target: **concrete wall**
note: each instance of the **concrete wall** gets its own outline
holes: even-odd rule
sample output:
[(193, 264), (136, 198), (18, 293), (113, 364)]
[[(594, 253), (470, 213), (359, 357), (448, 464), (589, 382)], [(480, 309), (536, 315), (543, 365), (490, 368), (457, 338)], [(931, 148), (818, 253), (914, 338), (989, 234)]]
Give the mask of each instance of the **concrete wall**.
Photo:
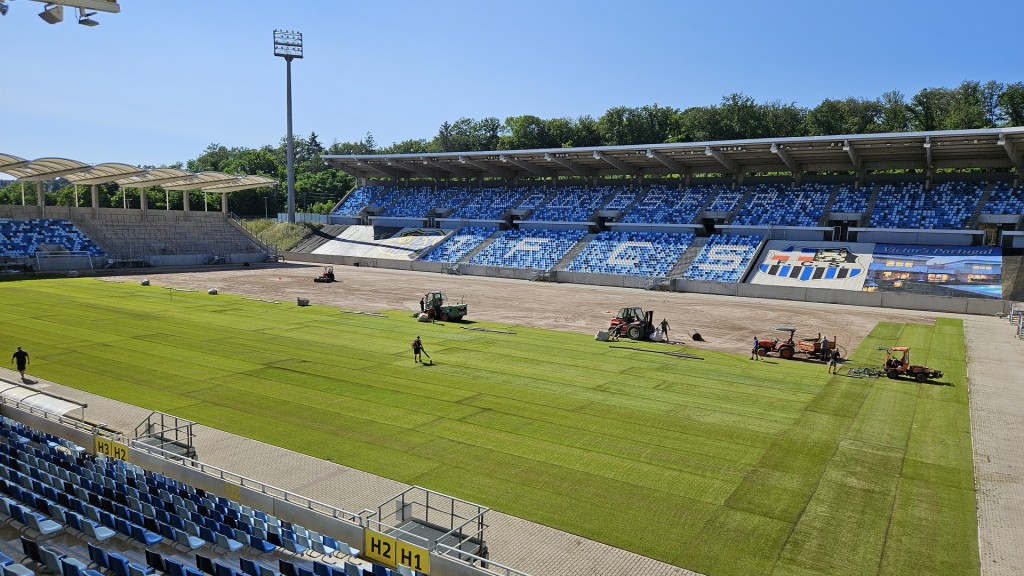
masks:
[(975, 245), (976, 240), (979, 244), (985, 235), (983, 231), (949, 231), (927, 230), (879, 229), (850, 228), (850, 233), (856, 233), (857, 242), (862, 242), (926, 245), (942, 245), (965, 246)]
[[(950, 313), (989, 315), (1003, 315), (1009, 312), (1010, 302), (996, 299), (952, 297), (787, 287), (740, 283), (721, 283), (675, 278), (668, 284), (671, 291), (794, 301), (801, 301), (899, 309), (923, 310)], [(291, 252), (282, 254), (286, 260), (335, 265), (359, 265), (382, 268), (442, 273), (442, 263), (390, 260), (361, 261), (353, 257), (321, 256)], [(647, 288), (651, 278), (558, 271), (548, 274), (548, 280), (563, 283), (633, 288)], [(537, 270), (468, 265), (459, 266), (459, 273), (463, 275), (529, 280), (536, 276)]]

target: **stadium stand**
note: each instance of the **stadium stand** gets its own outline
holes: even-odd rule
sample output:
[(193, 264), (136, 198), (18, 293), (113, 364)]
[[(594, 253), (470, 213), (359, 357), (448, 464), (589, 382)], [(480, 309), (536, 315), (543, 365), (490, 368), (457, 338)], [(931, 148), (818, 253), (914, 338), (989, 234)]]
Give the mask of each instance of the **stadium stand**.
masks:
[(628, 223), (656, 223), (673, 224), (692, 223), (698, 216), (701, 208), (706, 204), (709, 197), (715, 192), (715, 188), (710, 186), (694, 186), (680, 190), (666, 186), (653, 186), (648, 188), (640, 199), (624, 217), (622, 221)]
[(912, 183), (894, 184), (890, 182), (879, 187), (878, 197), (870, 218), (870, 226), (876, 228), (963, 229), (973, 215), (986, 186), (984, 183), (971, 183), (959, 181), (943, 183), (926, 192), (922, 184)]
[(686, 271), (683, 277), (699, 280), (734, 283), (740, 281), (742, 275), (748, 267), (762, 240), (762, 236), (721, 235), (715, 234), (708, 241)]
[(533, 221), (562, 222), (585, 222), (590, 220), (592, 215), (604, 202), (609, 193), (609, 188), (588, 188), (576, 186), (560, 187), (549, 200), (535, 210), (526, 220)]
[(565, 269), (569, 271), (576, 272), (638, 276), (666, 276), (693, 240), (693, 234), (606, 231), (598, 234), (574, 260)]
[(266, 247), (258, 243), (242, 228), (218, 212), (190, 212), (186, 218), (181, 212), (150, 211), (144, 219), (135, 214), (118, 211), (111, 213), (101, 213), (100, 218), (82, 220), (79, 224), (83, 231), (111, 257), (127, 259), (145, 256), (166, 256), (179, 255), (213, 257), (240, 255), (257, 261), (266, 257)]
[(872, 186), (862, 186), (858, 189), (852, 184), (841, 184), (838, 189), (837, 195), (830, 209), (831, 212), (838, 213), (863, 213), (867, 211), (868, 203), (872, 193)]
[(417, 218), (426, 217), (428, 212), (439, 204), (439, 197), (432, 187), (412, 187), (408, 188), (393, 188), (385, 190), (375, 201), (385, 207), (380, 216), (397, 217), (410, 217)]
[(40, 218), (27, 220), (15, 220), (0, 218), (0, 255), (11, 257), (31, 257), (43, 246), (58, 246), (69, 252), (85, 253), (91, 256), (104, 256), (105, 252), (73, 224), (69, 220)]
[(534, 210), (540, 207), (545, 201), (548, 195), (546, 191), (534, 188), (529, 190), (521, 199), (516, 208), (520, 210)]
[(499, 220), (505, 212), (519, 204), (528, 192), (529, 188), (521, 187), (514, 188), (482, 188), (472, 193), (466, 203), (448, 217), (452, 218), (470, 220)]
[(738, 225), (785, 226), (793, 226), (812, 227), (817, 225), (823, 214), (833, 186), (828, 184), (814, 183), (793, 188), (783, 185), (760, 184), (753, 187), (747, 202), (740, 206), (733, 223)]
[(456, 263), (467, 255), (495, 232), (498, 228), (492, 227), (485, 227), (467, 226), (450, 235), (441, 243), (421, 259), (422, 261)]
[(997, 215), (1024, 215), (1024, 187), (1013, 187), (1009, 182), (994, 182), (991, 187), (989, 197), (982, 209), (982, 214)]
[(537, 229), (531, 230), (507, 230), (470, 260), (471, 265), (497, 266), (515, 268), (549, 270), (578, 242), (587, 234), (582, 230), (549, 230)]
[(731, 212), (735, 209), (737, 204), (746, 193), (746, 189), (742, 188), (734, 190), (730, 190), (722, 187), (718, 187), (716, 197), (709, 207), (709, 211), (722, 212)]
[(0, 551), (6, 574), (30, 576), (37, 571), (67, 576), (102, 576), (101, 569), (114, 576), (145, 576), (156, 572), (184, 576), (267, 576), (278, 572), (267, 561), (285, 562), (293, 573), (326, 576), (357, 574), (391, 574), (388, 568), (359, 558), (361, 551), (345, 542), (294, 523), (121, 460), (90, 455), (82, 448), (51, 434), (40, 432), (4, 416), (0, 421), (0, 517), (5, 522), (0, 530), (18, 529), (24, 559), (17, 569), (12, 557)]
[(336, 208), (332, 211), (332, 215), (343, 216), (353, 216), (357, 215), (369, 205), (374, 198), (386, 190), (385, 186), (364, 186), (352, 190)]
[(625, 210), (632, 206), (640, 194), (639, 190), (624, 189), (619, 187), (609, 187), (606, 195), (609, 199), (602, 208), (604, 210)]

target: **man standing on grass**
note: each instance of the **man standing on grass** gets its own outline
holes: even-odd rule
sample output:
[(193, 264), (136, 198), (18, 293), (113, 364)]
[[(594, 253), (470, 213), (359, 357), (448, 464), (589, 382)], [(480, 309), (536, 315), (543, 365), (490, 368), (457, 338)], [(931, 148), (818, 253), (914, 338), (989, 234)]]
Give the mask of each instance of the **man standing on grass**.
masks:
[(664, 337), (664, 342), (669, 342), (669, 330), (670, 326), (667, 320), (663, 318), (659, 326)]
[(412, 343), (412, 348), (414, 355), (414, 362), (422, 362), (421, 357), (421, 353), (423, 350), (423, 345), (419, 336), (417, 336)]
[(25, 383), (25, 370), (30, 361), (29, 354), (20, 347), (22, 346), (18, 346), (17, 349), (12, 356), (12, 364), (16, 363), (18, 370), (20, 374), (21, 382)]
[(759, 344), (759, 340), (756, 335), (754, 338), (753, 348), (751, 354), (751, 360), (759, 360), (759, 350), (760, 346)]
[(827, 351), (829, 363), (829, 374), (838, 374), (838, 362), (840, 358), (840, 353), (838, 349), (834, 349), (828, 352)]

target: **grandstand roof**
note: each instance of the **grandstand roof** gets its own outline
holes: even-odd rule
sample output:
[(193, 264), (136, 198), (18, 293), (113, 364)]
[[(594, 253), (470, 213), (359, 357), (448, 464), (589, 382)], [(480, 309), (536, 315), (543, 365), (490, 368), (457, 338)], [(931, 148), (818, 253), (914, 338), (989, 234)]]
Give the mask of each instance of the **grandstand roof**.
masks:
[(738, 174), (768, 172), (847, 171), (902, 169), (985, 168), (1006, 168), (1021, 171), (1024, 166), (1024, 127), (991, 129), (803, 137), (579, 148), (382, 155), (324, 155), (323, 159), (327, 165), (361, 178), (474, 178), (478, 176), (510, 177), (516, 173), (544, 177), (556, 176), (647, 175), (710, 173)]
[(203, 189), (210, 192), (231, 192), (276, 185), (276, 179), (252, 175), (231, 175), (218, 172), (204, 172), (194, 173), (174, 168), (158, 168), (150, 169), (119, 163), (106, 163), (91, 165), (74, 160), (59, 158), (43, 158), (31, 161), (12, 155), (0, 153), (0, 172), (15, 176), (18, 181), (45, 181), (63, 177), (74, 184), (88, 185), (114, 182), (121, 186), (130, 188), (160, 186), (167, 190), (184, 190)]

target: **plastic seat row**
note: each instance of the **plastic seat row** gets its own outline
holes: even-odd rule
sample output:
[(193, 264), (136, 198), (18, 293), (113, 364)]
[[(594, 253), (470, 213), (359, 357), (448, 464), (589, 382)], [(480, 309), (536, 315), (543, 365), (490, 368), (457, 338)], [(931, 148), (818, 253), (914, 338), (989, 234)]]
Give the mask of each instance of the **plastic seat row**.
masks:
[(92, 256), (101, 256), (105, 254), (97, 245), (68, 220), (43, 218), (26, 220), (15, 220), (0, 218), (0, 255), (11, 257), (30, 257), (35, 255), (41, 245), (58, 245), (70, 252), (84, 252)]
[(759, 184), (754, 187), (746, 203), (739, 208), (733, 223), (741, 225), (769, 225), (810, 227), (817, 226), (825, 210), (833, 186), (828, 184), (812, 183), (793, 188), (783, 185), (775, 185)]
[(712, 195), (717, 194), (720, 187), (699, 185), (681, 189), (672, 188), (664, 186), (653, 186), (645, 190), (643, 195), (629, 211), (623, 216), (622, 221), (628, 223), (652, 223), (679, 224), (692, 223), (698, 216), (701, 209)]
[(723, 235), (712, 235), (708, 241), (686, 271), (683, 277), (699, 280), (733, 283), (738, 282), (754, 256), (761, 241), (761, 236)]
[(489, 266), (497, 266), (515, 268), (549, 270), (578, 242), (587, 234), (583, 230), (573, 230), (517, 229), (505, 231), (470, 260), (470, 264)]
[[(90, 463), (87, 457), (81, 464), (79, 482), (95, 489), (103, 487), (103, 499), (97, 499), (95, 493), (86, 493), (90, 500), (102, 505), (103, 510), (77, 499), (64, 498), (70, 508), (66, 509), (48, 501), (39, 505), (48, 505), (56, 525), (57, 519), (98, 542), (113, 536), (113, 530), (102, 531), (108, 526), (146, 545), (158, 544), (164, 538), (191, 551), (209, 543), (229, 553), (235, 553), (246, 543), (262, 554), (280, 548), (300, 556), (304, 554), (350, 558), (358, 556), (360, 551), (345, 543), (220, 497), (215, 501), (198, 490), (188, 491), (183, 484), (157, 474), (147, 473), (130, 464), (114, 460), (96, 460)], [(12, 451), (22, 458), (52, 470), (55, 465), (44, 457), (63, 458), (65, 453), (48, 446), (54, 453), (42, 453), (40, 459), (28, 453), (27, 444), (19, 441), (28, 438), (6, 428), (8, 433), (18, 438), (16, 447), (6, 446), (6, 453)], [(140, 501), (130, 508), (121, 504), (126, 490), (146, 499), (147, 494), (125, 484), (144, 479), (151, 492), (159, 492), (163, 497), (153, 497), (152, 502), (160, 502), (164, 509)], [(38, 490), (51, 489), (50, 483), (58, 485), (59, 478), (42, 469), (28, 468), (26, 463), (18, 459), (19, 468), (42, 480), (32, 480)], [(230, 527), (198, 514), (204, 507), (184, 498), (182, 494), (189, 495), (211, 507), (211, 514), (220, 514), (226, 522), (236, 517), (249, 523), (238, 523), (239, 530), (235, 531)], [(53, 534), (61, 525), (40, 527), (40, 534)], [(110, 490), (111, 476), (119, 477), (116, 491)], [(136, 522), (161, 533), (148, 535)], [(189, 508), (196, 510), (183, 518), (168, 510), (173, 509), (185, 516)], [(5, 466), (0, 466), (9, 476), (19, 473)], [(11, 462), (10, 454), (0, 454), (6, 464)], [(31, 477), (24, 473), (17, 479), (25, 483)], [(85, 490), (79, 485), (76, 492), (81, 495)], [(65, 472), (64, 476), (74, 480), (72, 473)], [(5, 480), (4, 487), (16, 488)], [(148, 509), (149, 516), (137, 512)]]
[(514, 188), (485, 188), (473, 191), (469, 196), (468, 201), (452, 213), (449, 217), (473, 220), (497, 220), (508, 210), (518, 205), (532, 189), (524, 187), (516, 187)]
[(1020, 215), (1024, 214), (1024, 187), (1012, 187), (1011, 183), (1003, 182), (997, 182), (992, 185), (989, 194), (989, 196), (982, 210), (982, 214), (997, 215)]
[(421, 259), (422, 261), (456, 263), (498, 230), (494, 227), (481, 227), (467, 226), (450, 235), (430, 252)]
[(606, 231), (600, 233), (588, 243), (585, 249), (566, 267), (567, 271), (635, 276), (665, 277), (693, 241), (693, 234)]
[(559, 187), (552, 197), (530, 214), (527, 220), (534, 221), (569, 222), (582, 222), (589, 221), (591, 216), (605, 201), (610, 191), (606, 188), (593, 189), (574, 186)]

